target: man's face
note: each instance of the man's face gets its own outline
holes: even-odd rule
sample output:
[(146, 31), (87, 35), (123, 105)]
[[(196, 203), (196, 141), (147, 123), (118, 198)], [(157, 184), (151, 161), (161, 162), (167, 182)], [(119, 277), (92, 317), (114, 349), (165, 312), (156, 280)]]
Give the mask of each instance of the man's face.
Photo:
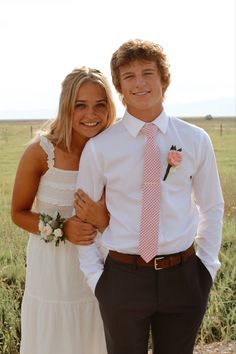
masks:
[(151, 121), (160, 114), (163, 108), (162, 106), (163, 98), (163, 89), (160, 75), (155, 62), (151, 61), (142, 61), (136, 60), (128, 64), (120, 67), (120, 76), (121, 92), (128, 111), (132, 115), (144, 121)]

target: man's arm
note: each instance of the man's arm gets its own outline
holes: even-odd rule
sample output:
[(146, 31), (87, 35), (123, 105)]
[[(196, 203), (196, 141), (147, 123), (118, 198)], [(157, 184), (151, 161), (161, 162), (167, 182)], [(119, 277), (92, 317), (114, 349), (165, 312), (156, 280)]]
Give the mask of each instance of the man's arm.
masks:
[(224, 207), (224, 203), (216, 162), (215, 156), (212, 144), (208, 135), (204, 131), (200, 145), (200, 162), (196, 173), (193, 180), (193, 188), (195, 201), (199, 209), (199, 222), (196, 239), (197, 248), (197, 254), (209, 271), (213, 280), (220, 265), (218, 254), (220, 249)]
[[(91, 139), (86, 145), (81, 156), (77, 181), (76, 186), (76, 190), (80, 188), (89, 195), (89, 197), (95, 201), (98, 201), (101, 197), (104, 187), (104, 180), (102, 174), (95, 152), (93, 148), (93, 143)], [(87, 280), (88, 284), (94, 293), (97, 282), (103, 271), (104, 266), (103, 257), (99, 249), (99, 241), (98, 236), (95, 241), (92, 245), (86, 246), (78, 246), (78, 254), (80, 263), (80, 267), (84, 274)]]

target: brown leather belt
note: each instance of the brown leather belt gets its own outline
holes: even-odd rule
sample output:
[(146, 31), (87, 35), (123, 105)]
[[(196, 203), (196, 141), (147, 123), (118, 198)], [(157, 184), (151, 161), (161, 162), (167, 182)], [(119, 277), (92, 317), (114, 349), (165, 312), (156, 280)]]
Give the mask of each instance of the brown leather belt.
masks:
[(162, 269), (169, 268), (176, 266), (187, 261), (188, 258), (195, 254), (195, 251), (193, 243), (188, 249), (182, 252), (177, 253), (173, 254), (154, 257), (152, 260), (147, 263), (138, 255), (125, 254), (110, 250), (109, 252), (109, 256), (113, 259), (119, 262), (136, 266), (139, 266), (153, 268), (156, 270)]

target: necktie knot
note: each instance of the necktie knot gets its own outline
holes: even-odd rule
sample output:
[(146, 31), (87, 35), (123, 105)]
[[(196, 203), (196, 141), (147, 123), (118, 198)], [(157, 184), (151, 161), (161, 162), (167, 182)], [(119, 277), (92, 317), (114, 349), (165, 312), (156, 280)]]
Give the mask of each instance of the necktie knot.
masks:
[(151, 123), (147, 124), (145, 124), (143, 128), (141, 130), (142, 133), (148, 138), (154, 137), (156, 134), (158, 130), (158, 128), (155, 124)]

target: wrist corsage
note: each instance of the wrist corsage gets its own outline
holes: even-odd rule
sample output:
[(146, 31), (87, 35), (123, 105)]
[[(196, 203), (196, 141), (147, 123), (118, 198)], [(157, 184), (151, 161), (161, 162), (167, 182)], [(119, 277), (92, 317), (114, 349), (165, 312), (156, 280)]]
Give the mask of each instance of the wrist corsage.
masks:
[(168, 154), (167, 159), (168, 165), (164, 176), (163, 181), (165, 181), (170, 171), (171, 167), (175, 167), (179, 166), (182, 161), (182, 148), (178, 149), (176, 149), (176, 146), (172, 145)]
[(56, 212), (55, 217), (53, 217), (45, 213), (39, 214), (39, 226), (38, 224), (39, 229), (39, 233), (41, 237), (41, 239), (45, 241), (46, 243), (50, 242), (55, 241), (55, 246), (58, 246), (60, 242), (64, 242), (65, 244), (65, 237), (63, 233), (63, 227), (65, 220), (66, 219), (62, 218), (59, 212)]

